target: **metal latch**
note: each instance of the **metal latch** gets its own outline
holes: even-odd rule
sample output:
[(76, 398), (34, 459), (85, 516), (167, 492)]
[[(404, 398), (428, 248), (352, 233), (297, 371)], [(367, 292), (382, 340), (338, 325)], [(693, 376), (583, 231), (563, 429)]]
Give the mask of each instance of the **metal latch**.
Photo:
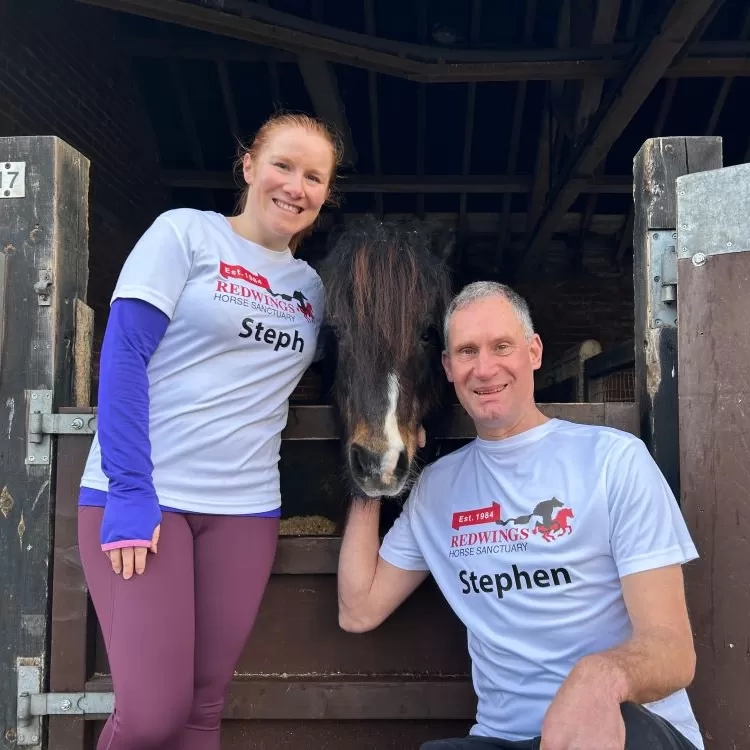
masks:
[(41, 693), (41, 670), (39, 666), (30, 663), (38, 660), (26, 659), (19, 659), (17, 663), (17, 714), (16, 745), (21, 746), (34, 746), (41, 747), (41, 717), (52, 715), (102, 716), (110, 714), (114, 708), (114, 694), (110, 692), (66, 693)]
[(34, 390), (28, 392), (27, 439), (26, 464), (31, 465), (45, 465), (50, 463), (51, 435), (68, 434), (93, 435), (96, 430), (96, 413), (76, 413), (52, 414), (52, 398), (53, 392), (49, 390)]

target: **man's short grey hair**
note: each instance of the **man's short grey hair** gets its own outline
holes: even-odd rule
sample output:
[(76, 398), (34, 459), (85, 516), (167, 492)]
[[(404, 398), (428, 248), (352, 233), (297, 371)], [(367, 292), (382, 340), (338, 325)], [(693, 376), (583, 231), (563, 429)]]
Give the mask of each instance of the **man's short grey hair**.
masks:
[(524, 298), (507, 285), (498, 282), (486, 281), (478, 281), (467, 285), (452, 299), (445, 313), (443, 331), (445, 347), (448, 348), (448, 335), (450, 320), (455, 312), (478, 300), (495, 297), (499, 297), (508, 301), (512, 307), (521, 325), (527, 340), (531, 339), (535, 333), (532, 319), (528, 305)]

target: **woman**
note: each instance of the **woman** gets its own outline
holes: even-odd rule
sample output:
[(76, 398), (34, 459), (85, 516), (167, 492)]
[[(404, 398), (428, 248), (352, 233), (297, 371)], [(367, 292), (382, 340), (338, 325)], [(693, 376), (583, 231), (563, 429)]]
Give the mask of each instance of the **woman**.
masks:
[(264, 123), (240, 162), (246, 186), (237, 216), (177, 208), (160, 215), (137, 243), (125, 263), (115, 289), (101, 354), (98, 426), (81, 484), (78, 539), (85, 575), (103, 633), (113, 679), (116, 709), (103, 730), (97, 750), (218, 750), (221, 711), (237, 660), (250, 632), (271, 570), (278, 536), (280, 505), (278, 463), (281, 431), (286, 423), (289, 396), (312, 360), (323, 315), (324, 293), (318, 274), (292, 254), (328, 199), (342, 152), (339, 139), (316, 119), (286, 113)]

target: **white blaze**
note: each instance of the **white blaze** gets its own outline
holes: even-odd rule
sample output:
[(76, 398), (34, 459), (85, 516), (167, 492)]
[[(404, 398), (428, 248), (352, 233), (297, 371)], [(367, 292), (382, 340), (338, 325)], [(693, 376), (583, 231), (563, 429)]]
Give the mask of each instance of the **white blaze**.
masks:
[(387, 442), (387, 449), (383, 456), (381, 466), (382, 481), (386, 483), (390, 482), (401, 452), (406, 448), (399, 432), (397, 418), (397, 410), (399, 395), (399, 385), (398, 376), (392, 372), (388, 374), (388, 408), (384, 422), (384, 435)]

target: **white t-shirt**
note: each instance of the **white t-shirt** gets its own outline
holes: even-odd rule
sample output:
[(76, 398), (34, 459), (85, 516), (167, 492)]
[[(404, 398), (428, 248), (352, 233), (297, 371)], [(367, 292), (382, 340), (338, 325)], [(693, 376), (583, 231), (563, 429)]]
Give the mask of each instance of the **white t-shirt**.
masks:
[[(521, 741), (540, 735), (544, 715), (558, 688), (580, 657), (616, 646), (631, 636), (631, 627), (621, 592), (620, 577), (657, 567), (684, 563), (698, 556), (671, 490), (641, 440), (619, 430), (552, 419), (533, 429), (501, 441), (476, 440), (425, 468), (403, 511), (383, 540), (380, 553), (387, 562), (406, 570), (429, 570), (452, 608), (466, 627), (478, 710), (472, 734)], [(684, 689), (646, 707), (667, 719), (701, 750), (704, 744)]]
[[(307, 263), (294, 257), (290, 251), (275, 252), (246, 240), (234, 232), (227, 218), (217, 213), (178, 208), (160, 215), (137, 243), (125, 262), (111, 301), (124, 297), (141, 299), (159, 308), (171, 321), (149, 364), (150, 434), (154, 484), (160, 504), (187, 511), (221, 514), (240, 514), (270, 511), (280, 506), (278, 465), (281, 433), (287, 422), (289, 397), (313, 359), (324, 314), (324, 293), (321, 279)], [(101, 470), (100, 445), (95, 435), (81, 485), (107, 491), (108, 480)]]

